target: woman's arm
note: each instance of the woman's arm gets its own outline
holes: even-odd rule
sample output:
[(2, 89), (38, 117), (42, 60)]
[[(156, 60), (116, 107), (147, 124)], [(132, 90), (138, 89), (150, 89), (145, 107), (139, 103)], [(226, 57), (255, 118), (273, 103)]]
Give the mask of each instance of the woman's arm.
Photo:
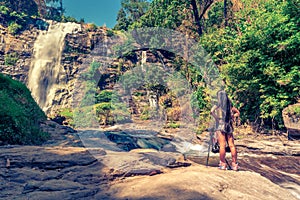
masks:
[(240, 115), (240, 113), (238, 109), (234, 107), (232, 107), (232, 111), (234, 119), (235, 117), (239, 117)]
[(218, 120), (218, 116), (216, 115), (215, 110), (219, 108), (218, 106), (214, 105), (211, 110), (210, 113), (215, 119), (217, 121)]

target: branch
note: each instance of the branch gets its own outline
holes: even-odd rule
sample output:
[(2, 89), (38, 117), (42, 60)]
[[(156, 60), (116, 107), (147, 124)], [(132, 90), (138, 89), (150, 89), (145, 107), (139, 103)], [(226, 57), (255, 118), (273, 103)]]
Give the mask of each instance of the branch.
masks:
[(208, 9), (212, 4), (214, 1), (212, 0), (207, 0), (209, 1), (205, 1), (205, 4), (202, 12), (200, 16), (199, 17), (200, 21), (201, 20)]

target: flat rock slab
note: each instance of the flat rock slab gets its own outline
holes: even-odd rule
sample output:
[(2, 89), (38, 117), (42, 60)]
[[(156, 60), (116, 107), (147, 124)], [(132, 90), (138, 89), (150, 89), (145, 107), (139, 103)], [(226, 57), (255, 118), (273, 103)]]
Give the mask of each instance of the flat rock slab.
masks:
[(246, 199), (259, 199), (272, 200), (276, 199), (287, 200), (291, 200), (296, 199), (293, 195), (267, 179), (256, 173), (244, 171), (242, 172), (224, 171), (214, 168), (196, 165), (186, 168), (181, 168), (173, 170), (167, 173), (151, 177), (135, 177), (124, 180), (112, 185), (108, 191), (114, 199), (178, 199), (186, 200), (187, 199), (231, 199), (235, 200)]
[(7, 147), (0, 147), (1, 151), (0, 156), (0, 168), (7, 167), (7, 161), (9, 160), (9, 169), (26, 167), (44, 169), (49, 170), (60, 169), (76, 165), (82, 165), (80, 166), (88, 165), (92, 163), (97, 161), (97, 159), (90, 155), (87, 149), (78, 147), (49, 147), (27, 146), (11, 146)]
[(57, 198), (62, 199), (89, 199), (95, 196), (107, 199), (104, 191), (112, 180), (134, 176), (142, 176), (146, 175), (151, 176), (165, 172), (167, 168), (173, 166), (178, 167), (191, 165), (190, 163), (182, 160), (182, 155), (174, 153), (160, 153), (152, 149), (148, 151), (146, 150), (141, 151), (137, 150), (130, 152), (116, 152), (99, 148), (68, 147), (56, 146), (2, 146), (0, 149), (0, 184), (1, 190), (0, 195), (0, 199), (53, 199)]

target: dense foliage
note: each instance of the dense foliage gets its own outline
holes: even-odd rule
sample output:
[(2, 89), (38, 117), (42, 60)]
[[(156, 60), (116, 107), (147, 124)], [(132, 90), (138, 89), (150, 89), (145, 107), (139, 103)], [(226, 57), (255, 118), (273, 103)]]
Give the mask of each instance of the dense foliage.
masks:
[(209, 52), (211, 52), (216, 62), (220, 67), (222, 73), (228, 81), (228, 89), (231, 95), (235, 100), (242, 111), (243, 119), (247, 119), (271, 127), (282, 125), (282, 118), (281, 113), (284, 107), (292, 103), (295, 103), (300, 96), (300, 54), (299, 50), (300, 38), (299, 13), (295, 12), (300, 7), (299, 0), (277, 1), (270, 0), (268, 1), (261, 1), (257, 4), (252, 3), (252, 1), (243, 1), (244, 8), (235, 13), (235, 18), (236, 24), (226, 28), (217, 29), (203, 37), (201, 42)]
[(20, 13), (25, 13), (26, 15), (33, 16), (38, 16), (38, 6), (34, 0), (0, 0), (0, 4), (1, 6), (5, 6), (13, 11)]
[[(186, 33), (191, 37), (199, 39), (199, 43), (210, 53), (222, 75), (227, 81), (227, 90), (232, 98), (234, 103), (241, 111), (243, 121), (249, 121), (267, 127), (282, 127), (282, 109), (290, 104), (295, 103), (300, 96), (300, 54), (299, 50), (300, 36), (300, 21), (299, 10), (300, 4), (299, 0), (289, 0), (285, 1), (265, 0), (254, 1), (248, 0), (214, 1), (201, 1), (153, 0), (148, 11), (137, 20), (128, 25), (129, 29), (140, 27), (163, 27), (178, 30)], [(201, 85), (201, 74), (192, 66), (180, 60), (177, 67), (186, 75), (189, 82), (194, 86)], [(203, 114), (208, 107), (203, 105), (208, 103), (207, 91), (200, 89), (196, 89), (193, 98), (193, 105), (198, 105)], [(196, 98), (200, 103), (195, 103)]]
[(19, 82), (11, 79), (1, 74), (0, 75), (0, 101), (2, 105), (0, 107), (0, 141), (10, 144), (33, 144), (40, 143), (44, 141), (48, 138), (48, 134), (41, 132), (39, 124), (44, 120), (46, 120), (46, 116), (43, 112), (38, 106), (31, 96), (30, 91), (26, 87), (26, 86)]
[(23, 30), (25, 27), (26, 29), (27, 24), (29, 24), (31, 19), (30, 18), (26, 13), (22, 12), (18, 12), (13, 10), (13, 9), (3, 5), (1, 5), (0, 8), (0, 19), (2, 23), (3, 24), (7, 26), (8, 26), (8, 31), (12, 34), (16, 34)]
[(135, 21), (132, 26), (133, 27), (161, 27), (174, 29), (178, 27), (182, 22), (185, 16), (183, 15), (183, 11), (186, 9), (188, 4), (183, 1), (178, 0), (170, 1), (165, 1), (155, 0), (151, 2), (151, 3), (149, 11), (144, 14), (140, 19)]
[(37, 1), (31, 0), (0, 0), (0, 23), (3, 25), (8, 27), (8, 31), (12, 34), (17, 34), (29, 27), (35, 26), (41, 29), (46, 29), (47, 26), (45, 22), (37, 18), (39, 17), (57, 21), (66, 22), (79, 22), (75, 18), (68, 16), (64, 16), (64, 10), (62, 7), (62, 0), (45, 0), (47, 1), (41, 0), (37, 5)]
[(97, 83), (101, 76), (99, 72), (101, 65), (99, 62), (92, 62), (86, 72), (82, 73), (80, 78), (85, 84), (85, 89), (82, 100), (78, 106), (74, 111), (72, 126), (73, 125), (78, 128), (93, 127), (97, 127), (100, 125), (111, 125), (117, 122), (121, 122), (128, 121), (130, 116), (127, 107), (121, 100), (119, 96), (114, 91), (108, 90), (101, 90), (99, 84), (97, 87)]

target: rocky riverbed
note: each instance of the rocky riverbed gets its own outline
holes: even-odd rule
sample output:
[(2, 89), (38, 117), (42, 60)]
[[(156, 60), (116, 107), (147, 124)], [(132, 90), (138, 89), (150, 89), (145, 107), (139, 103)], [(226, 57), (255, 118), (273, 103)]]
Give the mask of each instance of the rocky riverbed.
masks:
[[(218, 154), (210, 154), (209, 167), (205, 167), (207, 151), (207, 137), (204, 132), (196, 141), (187, 130), (181, 129), (166, 132), (144, 131), (115, 128), (104, 130), (85, 130), (76, 132), (69, 128), (52, 124), (44, 127), (52, 134), (52, 139), (42, 146), (0, 146), (0, 183), (1, 187), (0, 198), (5, 199), (152, 199), (287, 199), (300, 199), (300, 178), (299, 169), (300, 141), (288, 141), (285, 136), (248, 134), (238, 135), (236, 142), (239, 153), (239, 160), (241, 167), (240, 172), (217, 170)], [(119, 133), (130, 132), (131, 137), (127, 138), (127, 141), (135, 142), (136, 147), (145, 146), (142, 148), (124, 149), (120, 141), (111, 139), (125, 136)], [(157, 140), (160, 145), (155, 148), (146, 148), (148, 144), (153, 145)], [(110, 134), (104, 133), (109, 130)], [(181, 136), (184, 132), (186, 137)], [(227, 155), (229, 161), (231, 156)]]

